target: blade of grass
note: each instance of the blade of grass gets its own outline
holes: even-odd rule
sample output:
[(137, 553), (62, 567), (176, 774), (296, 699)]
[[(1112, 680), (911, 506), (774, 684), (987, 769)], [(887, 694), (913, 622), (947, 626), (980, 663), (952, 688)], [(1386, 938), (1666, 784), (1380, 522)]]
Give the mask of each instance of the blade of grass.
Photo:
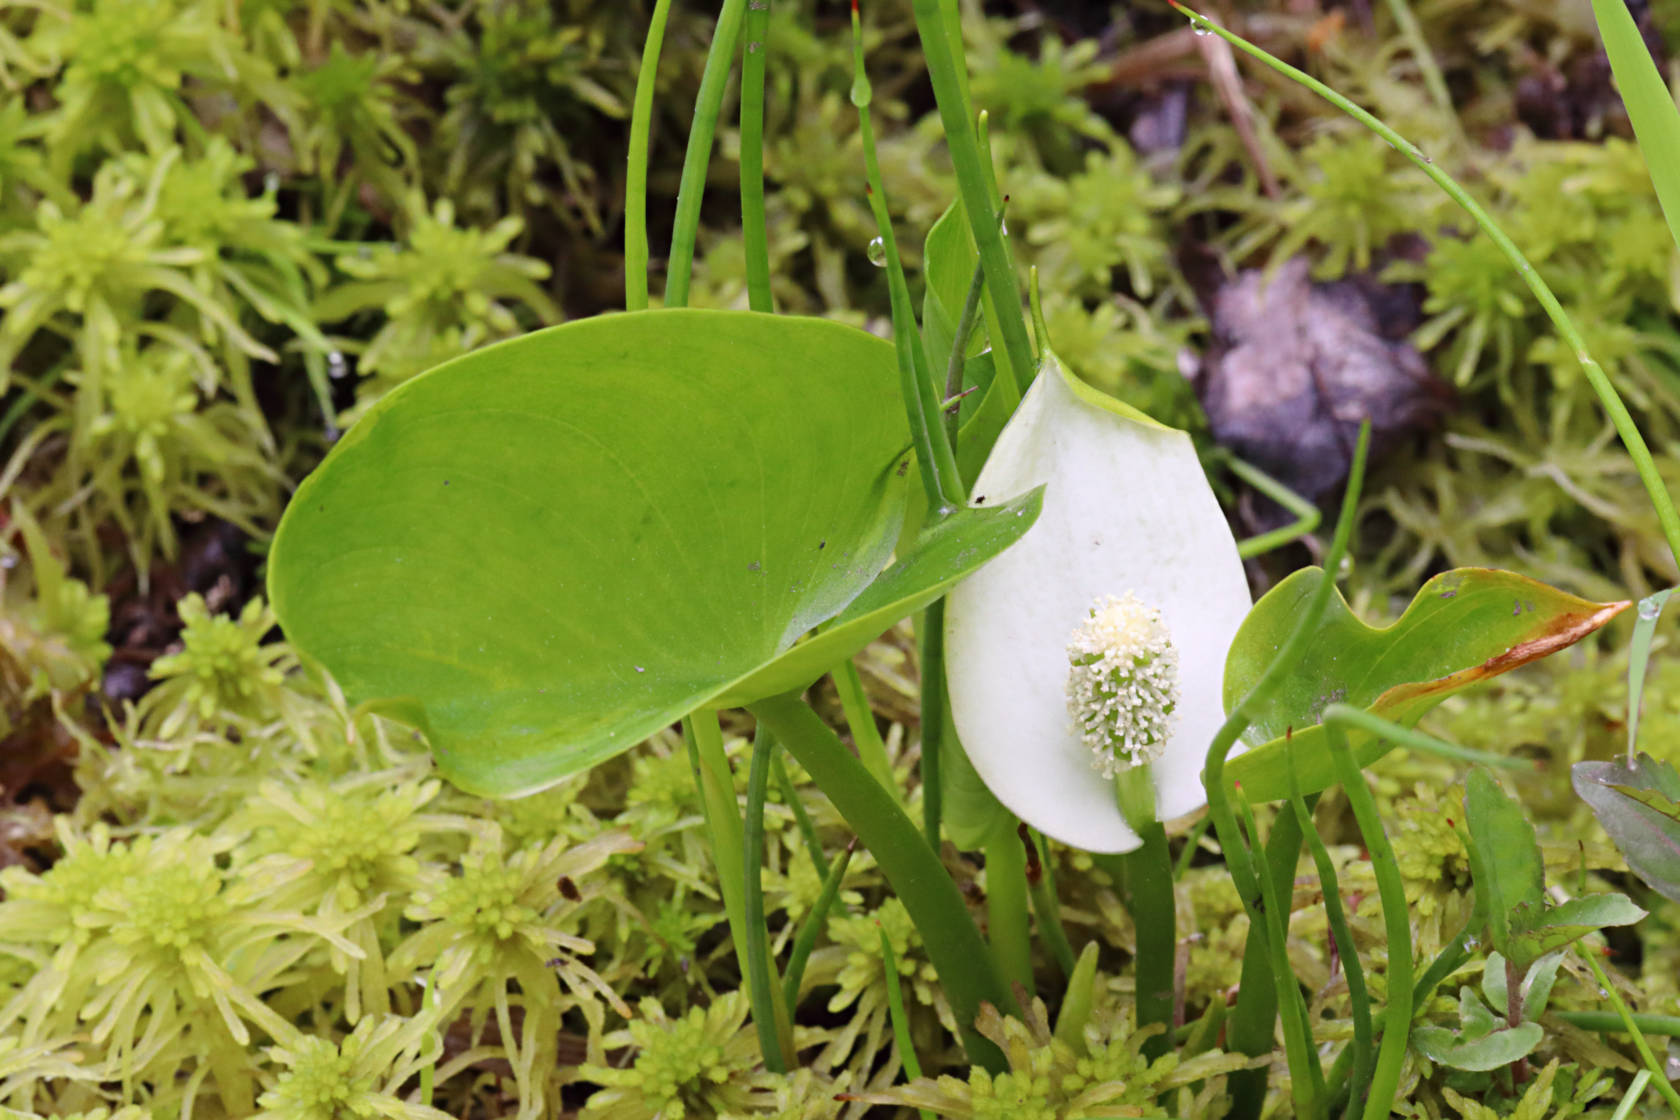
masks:
[(672, 0), (656, 0), (644, 45), (632, 109), (625, 194), (625, 297), (627, 310), (645, 310), (649, 302), (647, 269), (649, 256), (646, 216), (647, 173), (649, 154), (650, 127), (658, 61)]
[[(1167, 0), (1176, 9), (1188, 17), (1195, 28), (1217, 34), (1238, 49), (1322, 97), (1384, 139), (1416, 165), (1470, 216), (1515, 268), (1573, 354), (1622, 441), (1653, 506), (1676, 565), (1680, 567), (1680, 517), (1646, 443), (1609, 378), (1590, 353), (1581, 334), (1536, 269), (1475, 199), (1418, 148), (1370, 113), (1307, 74), (1278, 59), (1176, 0)], [(1665, 170), (1663, 178), (1680, 186), (1680, 180)], [(1607, 0), (1594, 0), (1596, 8)]]
[(876, 221), (887, 268), (894, 338), (900, 368), (901, 386), (928, 505), (928, 522), (934, 522), (965, 502), (966, 492), (940, 417), (940, 402), (921, 342), (886, 201), (869, 110), (872, 94), (864, 63), (860, 15), (854, 0), (852, 11), (854, 71), (851, 99), (858, 112), (861, 143), (865, 160), (869, 204)]
[(1227, 461), (1232, 473), (1259, 492), (1275, 501), (1297, 519), (1292, 523), (1247, 539), (1238, 543), (1238, 555), (1245, 559), (1258, 556), (1284, 545), (1316, 530), (1321, 522), (1321, 514), (1316, 506), (1284, 485), (1245, 461), (1233, 457)]
[(783, 994), (788, 1016), (792, 1018), (796, 1010), (804, 971), (817, 939), (825, 927), (829, 912), (838, 899), (841, 886), (857, 845), (857, 838), (853, 837), (839, 856), (827, 870), (818, 896), (797, 935), (790, 955), (783, 982)]
[(773, 1073), (786, 1073), (794, 1062), (791, 1030), (769, 951), (765, 917), (762, 878), (765, 851), (763, 818), (771, 761), (777, 745), (772, 731), (761, 727), (755, 736), (748, 785), (743, 836), (743, 900), (746, 970), (745, 976), (755, 1025), (766, 1069)]
[(849, 659), (832, 669), (831, 673), (853, 743), (862, 762), (886, 789), (902, 800), (902, 795), (897, 786), (891, 763), (877, 726), (871, 705), (854, 661)]
[(989, 292), (995, 302), (1001, 346), (1018, 381), (1024, 375), (1029, 382), (1034, 370), (1017, 280), (1000, 230), (989, 217), (996, 211), (972, 120), (964, 95), (965, 79), (959, 72), (964, 67), (960, 55), (954, 53), (951, 35), (941, 0), (914, 0), (913, 10), (959, 188)]
[(793, 813), (804, 844), (811, 859), (820, 876), (826, 878), (829, 868), (814, 823), (787, 770), (782, 755), (778, 751), (772, 758), (773, 775), (783, 799)]
[(1492, 768), (1534, 770), (1538, 764), (1534, 761), (1486, 752), (1453, 744), (1414, 729), (1404, 727), (1366, 710), (1339, 703), (1326, 706), (1323, 715), (1324, 722), (1334, 721), (1343, 728), (1357, 728), (1387, 739), (1401, 746), (1451, 760), (1484, 765)]
[[(1388, 951), (1388, 1002), (1383, 1014), (1383, 1032), (1362, 1115), (1365, 1120), (1384, 1120), (1392, 1111), (1406, 1054), (1412, 1015), (1412, 933), (1403, 884), (1394, 854), (1362, 771), (1354, 760), (1340, 725), (1330, 722), (1325, 726), (1330, 750), (1371, 859), (1383, 911)], [(1354, 1096), (1358, 1096), (1359, 1081), (1354, 1083)]]
[[(1297, 1116), (1320, 1117), (1325, 1111), (1323, 1073), (1313, 1039), (1310, 1020), (1302, 993), (1288, 956), (1288, 918), (1292, 908), (1293, 878), (1281, 885), (1273, 875), (1263, 874), (1259, 878), (1266, 929), (1265, 941), (1271, 960), (1271, 974), (1282, 1019), (1287, 1059), (1291, 1074), (1291, 1090)], [(1251, 845), (1260, 846), (1258, 827), (1248, 800), (1239, 796), (1236, 802)], [(1299, 852), (1299, 843), (1297, 839), (1290, 847)]]
[(1651, 1075), (1649, 1070), (1642, 1069), (1637, 1072), (1630, 1085), (1628, 1090), (1610, 1120), (1627, 1120), (1649, 1082)]
[(1655, 64), (1625, 0), (1592, 0), (1592, 9), (1617, 85), (1673, 239), (1680, 245), (1680, 112), (1664, 79)]
[(1133, 919), (1136, 942), (1134, 968), (1136, 991), (1136, 1021), (1140, 1029), (1159, 1024), (1163, 1030), (1144, 1041), (1140, 1053), (1151, 1062), (1165, 1055), (1170, 1047), (1174, 1005), (1174, 975), (1177, 949), (1175, 900), (1171, 857), (1163, 825), (1156, 821), (1137, 829), (1142, 844), (1122, 857), (1126, 873), (1126, 900)]
[(1598, 961), (1596, 952), (1583, 941), (1578, 947), (1579, 954), (1586, 962), (1593, 973), (1603, 994), (1609, 1001), (1630, 1035), (1645, 1067), (1651, 1071), (1659, 1092), (1664, 1098), (1674, 1116), (1680, 1120), (1680, 1094), (1669, 1079), (1662, 1065), (1655, 1056), (1633, 1016)]
[[(1290, 804), (1318, 873), (1327, 918), (1346, 980), (1352, 1012), (1354, 1037), (1350, 1048), (1352, 1085), (1364, 1085), (1368, 1082), (1373, 1039), (1370, 1003), (1362, 967), (1341, 902), (1338, 880), (1333, 862), (1313, 821), (1312, 813), (1300, 791), (1293, 760), (1293, 744), (1289, 753)], [(1350, 1099), (1348, 1115), (1353, 1116), (1353, 1106)]]
[(1651, 643), (1664, 606), (1675, 589), (1671, 588), (1656, 593), (1640, 601), (1629, 645), (1627, 738), (1627, 764), (1630, 769), (1635, 765), (1638, 730), (1641, 716), (1642, 698)]
[(1027, 878), (1040, 938), (1065, 979), (1072, 977), (1076, 962), (1063, 925), (1054, 869), (1053, 854), (1046, 839), (1022, 823), (1017, 831), (1023, 843), (1032, 846), (1028, 855)]
[(771, 288), (764, 192), (763, 163), (764, 93), (770, 0), (749, 0), (742, 31), (743, 51), (739, 111), (740, 151), (740, 182), (746, 273), (749, 309), (770, 314), (774, 310)]
[[(1554, 1011), (1549, 1013), (1563, 1021), (1582, 1029), (1605, 1033), (1627, 1032), (1627, 1021), (1614, 1012), (1589, 1011)], [(1680, 1016), (1634, 1013), (1629, 1018), (1644, 1033), (1680, 1037)]]
[(687, 307), (701, 203), (717, 123), (745, 9), (745, 0), (723, 0), (698, 92), (680, 180), (667, 274), (665, 305), (669, 307)]
[(1019, 838), (1012, 830), (1000, 829), (985, 845), (986, 894), (989, 942), (1005, 981), (1020, 986), (1030, 994), (1034, 989), (1031, 955), (1031, 945), (1025, 853)]
[(940, 849), (942, 832), (943, 785), (940, 762), (952, 725), (948, 704), (948, 690), (943, 662), (945, 598), (940, 598), (923, 613), (918, 633), (919, 664), (921, 677), (921, 751), (919, 768), (922, 785), (923, 833), (929, 845), (936, 851)]
[(764, 699), (749, 706), (756, 718), (769, 725), (790, 755), (800, 762), (869, 849), (918, 929), (949, 1001), (970, 1059), (996, 1074), (1007, 1068), (997, 1047), (973, 1028), (982, 1001), (988, 1001), (1005, 1013), (1019, 1014), (1018, 1004), (996, 969), (959, 891), (933, 849), (894, 800), (816, 714), (794, 695)]
[[(894, 951), (887, 933), (877, 922), (887, 987), (889, 1009), (895, 1040), (906, 1075), (910, 1080), (919, 1080), (922, 1076), (921, 1066), (913, 1045)], [(921, 1120), (936, 1120), (928, 1109), (917, 1109)]]
[(742, 976), (751, 975), (746, 953), (747, 933), (743, 887), (745, 878), (742, 860), (744, 841), (741, 812), (716, 713), (711, 711), (699, 711), (683, 720), (683, 731), (701, 800), (707, 838), (718, 877), (732, 942)]

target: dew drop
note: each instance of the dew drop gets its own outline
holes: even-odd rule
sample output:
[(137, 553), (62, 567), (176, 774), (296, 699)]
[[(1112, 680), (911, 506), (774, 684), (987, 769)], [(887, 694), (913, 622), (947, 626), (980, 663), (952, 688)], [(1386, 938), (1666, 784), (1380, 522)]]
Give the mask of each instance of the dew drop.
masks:
[(1192, 26), (1193, 32), (1198, 36), (1206, 36), (1212, 34), (1212, 29), (1208, 23), (1201, 21), (1193, 21)]
[(1638, 615), (1641, 619), (1650, 620), (1656, 619), (1661, 614), (1662, 604), (1656, 598), (1652, 597), (1640, 601), (1638, 605)]
[(264, 193), (269, 194), (273, 194), (277, 192), (280, 182), (280, 178), (277, 172), (271, 171), (265, 174), (263, 180), (263, 185)]
[(1009, 231), (1005, 220), (1000, 219), (999, 227), (1000, 229), (1000, 234), (1004, 237), (1009, 237)]
[(342, 379), (348, 372), (346, 359), (341, 352), (334, 350), (327, 355), (329, 377), (336, 379)]
[(870, 263), (876, 267), (884, 267), (887, 262), (887, 254), (884, 239), (880, 236), (875, 236), (867, 245), (867, 256)]
[(1337, 570), (1337, 580), (1344, 580), (1350, 577), (1354, 569), (1354, 564), (1351, 556), (1344, 554), (1340, 559)]
[(1480, 943), (1479, 938), (1473, 937), (1467, 937), (1464, 942), (1465, 949), (1473, 952), (1479, 948)]

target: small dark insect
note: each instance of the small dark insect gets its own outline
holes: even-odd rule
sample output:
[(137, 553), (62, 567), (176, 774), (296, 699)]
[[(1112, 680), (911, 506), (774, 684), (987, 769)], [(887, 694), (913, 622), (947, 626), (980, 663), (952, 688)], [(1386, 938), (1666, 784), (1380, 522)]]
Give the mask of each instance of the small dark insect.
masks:
[(819, 541), (818, 550), (826, 549), (826, 539)]
[(908, 461), (907, 459), (900, 462), (897, 467), (896, 474), (899, 477), (903, 477), (906, 473), (908, 469)]
[(984, 504), (986, 500), (985, 496), (981, 495), (976, 495), (973, 499), (974, 505), (979, 506)]
[(575, 902), (581, 900), (581, 893), (573, 880), (568, 876), (561, 876), (558, 880), (557, 887), (561, 895), (568, 900)]

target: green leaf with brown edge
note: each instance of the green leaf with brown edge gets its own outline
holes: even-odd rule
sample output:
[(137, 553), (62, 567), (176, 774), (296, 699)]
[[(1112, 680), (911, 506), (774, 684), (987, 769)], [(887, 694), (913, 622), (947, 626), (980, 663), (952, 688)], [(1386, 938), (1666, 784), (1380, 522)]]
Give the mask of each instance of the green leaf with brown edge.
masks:
[(1494, 949), (1526, 970), (1527, 965), (1511, 947), (1518, 908), (1538, 909), (1544, 902), (1544, 866), (1532, 825), (1521, 803), (1508, 796), (1486, 770), (1475, 768), (1469, 773), (1465, 803), (1473, 881), (1487, 919), (1489, 939)]
[(1680, 903), (1680, 775), (1671, 764), (1641, 754), (1631, 769), (1619, 760), (1579, 762), (1572, 769), (1572, 784), (1616, 844), (1634, 873), (1663, 896)]
[(298, 490), (276, 534), (269, 569), (269, 592), (290, 640), (333, 673), (353, 701), (375, 703), (425, 729), (444, 776), (473, 793), (496, 796), (533, 791), (606, 760), (691, 711), (801, 688), (1021, 536), (1036, 517), (1036, 494), (984, 518), (964, 509), (901, 551), (899, 563), (883, 572), (903, 525), (909, 439), (893, 346), (864, 332), (822, 320), (723, 311), (663, 310), (609, 315), (571, 323), (472, 352), (403, 384), (367, 413)]
[[(1399, 620), (1385, 628), (1372, 628), (1356, 617), (1338, 591), (1300, 667), (1264, 703), (1244, 737), (1256, 746), (1227, 763), (1225, 772), (1252, 802), (1279, 800), (1289, 796), (1286, 738), (1292, 736), (1302, 794), (1319, 792), (1337, 781), (1320, 720), (1326, 706), (1340, 701), (1409, 727), (1448, 695), (1563, 649), (1601, 627), (1630, 604), (1589, 602), (1518, 574), (1493, 569), (1461, 568), (1434, 577), (1422, 587)], [(1227, 709), (1249, 691), (1288, 634), (1298, 613), (1325, 574), (1312, 566), (1293, 573), (1259, 600), (1241, 627), (1227, 657), (1223, 693)], [(1369, 766), (1393, 746), (1361, 729), (1348, 728), (1349, 745), (1361, 767)]]

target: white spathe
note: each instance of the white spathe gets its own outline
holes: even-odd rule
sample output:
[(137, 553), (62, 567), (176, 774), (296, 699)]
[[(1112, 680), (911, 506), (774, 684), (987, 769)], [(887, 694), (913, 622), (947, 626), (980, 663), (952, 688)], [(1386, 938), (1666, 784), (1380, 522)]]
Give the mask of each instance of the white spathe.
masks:
[(1186, 432), (1165, 428), (1073, 379), (1048, 351), (1038, 376), (1000, 436), (973, 488), (972, 505), (994, 505), (1045, 484), (1042, 513), (1024, 537), (951, 592), (946, 609), (946, 671), (956, 729), (972, 765), (999, 800), (1025, 822), (1059, 841), (1092, 852), (1129, 852), (1141, 843), (1117, 807), (1113, 779), (1103, 777), (1068, 711), (1069, 639), (1105, 597), (1128, 594), (1159, 612), (1179, 656), (1180, 698), (1166, 746), (1152, 766), (1158, 812), (1163, 821), (1189, 813), (1206, 803), (1200, 776), (1208, 746), (1224, 718), (1221, 686), (1226, 653), (1252, 604), (1237, 547)]

